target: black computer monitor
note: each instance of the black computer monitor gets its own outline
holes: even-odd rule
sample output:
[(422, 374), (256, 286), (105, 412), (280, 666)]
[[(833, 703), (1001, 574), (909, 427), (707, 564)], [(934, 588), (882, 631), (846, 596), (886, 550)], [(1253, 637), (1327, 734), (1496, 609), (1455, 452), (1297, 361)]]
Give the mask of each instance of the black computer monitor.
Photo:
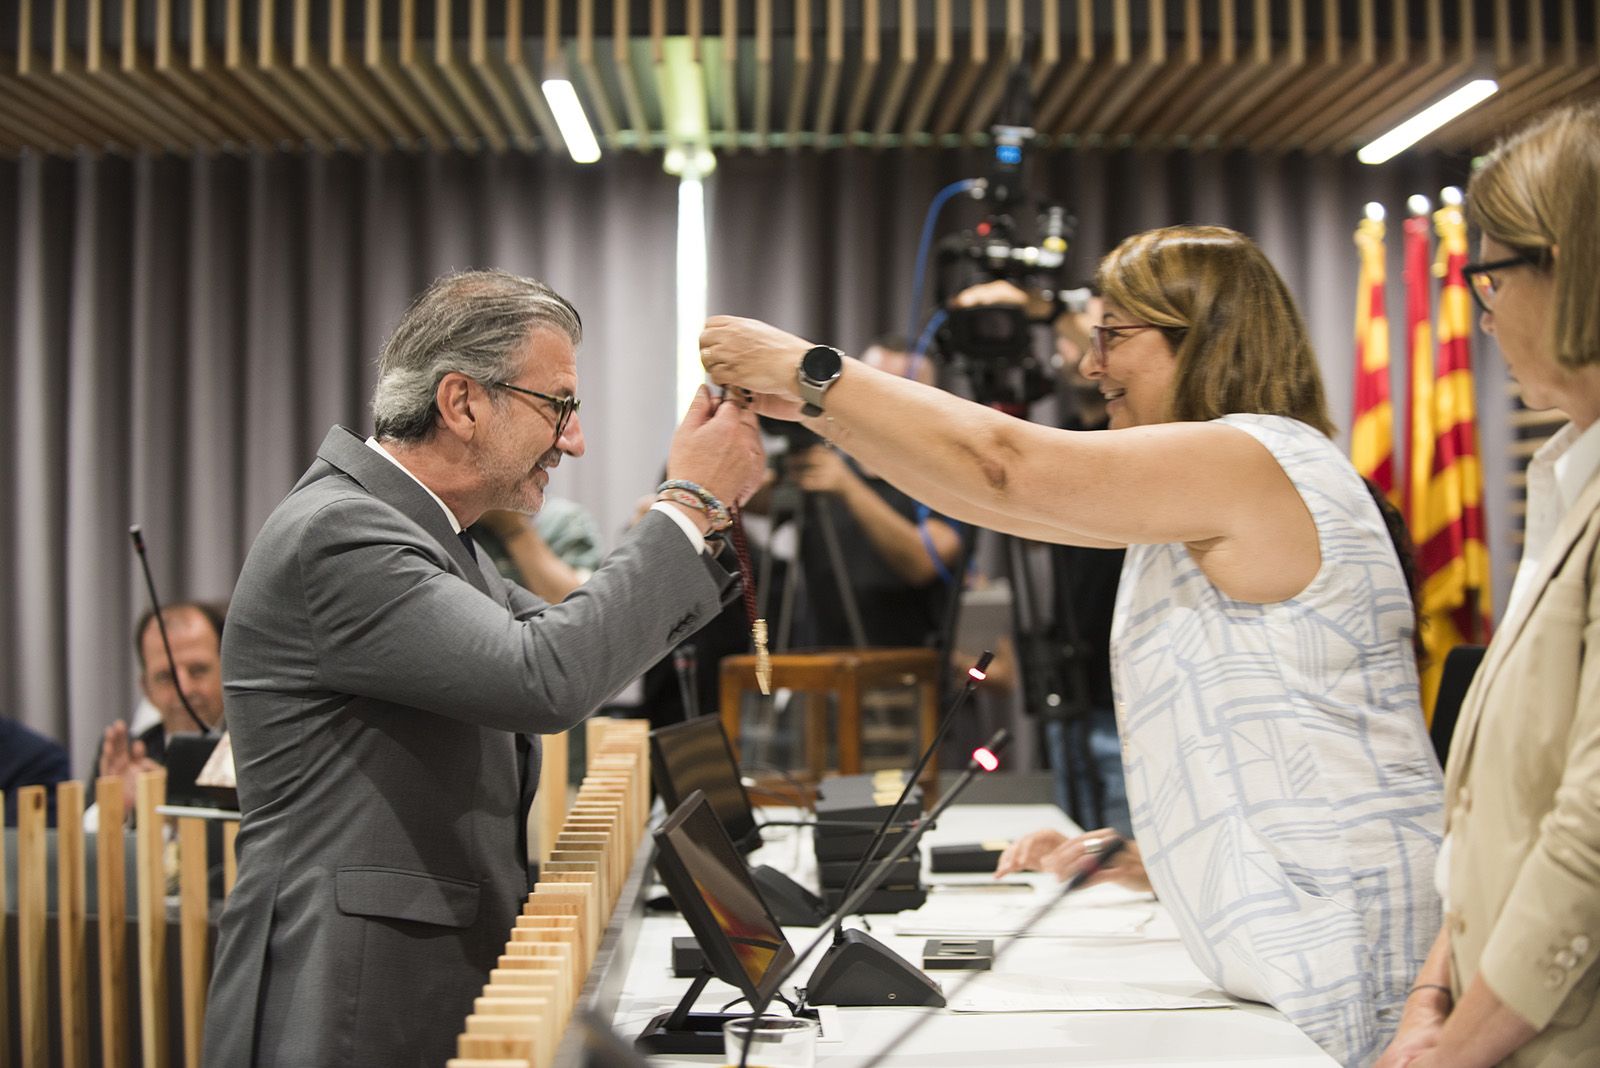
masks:
[(721, 1024), (740, 1013), (691, 1013), (692, 1006), (708, 979), (713, 976), (739, 989), (754, 1006), (767, 1004), (796, 955), (758, 891), (745, 860), (736, 849), (704, 793), (696, 789), (682, 802), (653, 835), (658, 848), (657, 867), (663, 883), (691, 928), (703, 954), (706, 968), (674, 1010), (657, 1016), (635, 1042), (653, 1053), (680, 1052), (721, 1052)]
[(746, 853), (761, 846), (759, 830), (728, 738), (719, 718), (709, 715), (653, 730), (650, 737), (654, 781), (668, 810), (675, 810), (695, 790), (704, 792), (716, 816), (737, 848)]

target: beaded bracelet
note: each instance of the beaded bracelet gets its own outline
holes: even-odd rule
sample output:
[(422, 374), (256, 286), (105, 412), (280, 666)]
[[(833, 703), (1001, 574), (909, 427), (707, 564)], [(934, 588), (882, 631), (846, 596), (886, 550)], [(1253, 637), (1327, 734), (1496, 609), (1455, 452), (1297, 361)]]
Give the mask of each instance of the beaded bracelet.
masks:
[(661, 483), (657, 490), (657, 500), (667, 500), (703, 511), (707, 515), (712, 533), (725, 530), (731, 525), (732, 519), (727, 507), (717, 498), (697, 483), (679, 479), (672, 479)]

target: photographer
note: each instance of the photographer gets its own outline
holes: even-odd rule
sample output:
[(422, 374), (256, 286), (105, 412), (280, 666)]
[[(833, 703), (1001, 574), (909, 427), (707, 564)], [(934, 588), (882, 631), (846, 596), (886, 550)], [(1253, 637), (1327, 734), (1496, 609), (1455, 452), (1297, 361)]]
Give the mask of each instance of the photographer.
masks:
[[(839, 451), (821, 442), (795, 451), (786, 460), (786, 474), (818, 509), (825, 509), (845, 551), (842, 563), (861, 618), (866, 642), (871, 647), (927, 646), (936, 633), (947, 590), (946, 581), (960, 554), (960, 537), (952, 525)], [(806, 577), (812, 643), (820, 647), (849, 646), (852, 639), (823, 538), (809, 535), (802, 543), (800, 565)], [(862, 363), (901, 377), (911, 374), (931, 384), (931, 366), (923, 360), (915, 367), (899, 339), (887, 338), (871, 345), (861, 356)]]
[[(1216, 985), (1237, 996), (1270, 1002), (1343, 1064), (1365, 1062), (1386, 1043), (1439, 915), (1427, 878), (1439, 846), (1441, 776), (1419, 711), (1411, 597), (1385, 523), (1361, 479), (1333, 441), (1315, 358), (1288, 289), (1252, 241), (1220, 227), (1175, 227), (1133, 236), (1107, 256), (1096, 279), (1106, 304), (1081, 368), (1106, 398), (1111, 430), (1081, 433), (1038, 426), (877, 371), (761, 322), (712, 318), (701, 338), (702, 360), (716, 382), (750, 390), (763, 414), (798, 419), (949, 517), (1041, 541), (1128, 549), (1112, 638), (1114, 678), (1130, 805), (1138, 840), (1108, 869), (1111, 878), (1147, 883), (1164, 899), (1192, 958)], [(1040, 850), (1037, 836), (1010, 858), (1073, 867), (1102, 840), (1092, 834)]]

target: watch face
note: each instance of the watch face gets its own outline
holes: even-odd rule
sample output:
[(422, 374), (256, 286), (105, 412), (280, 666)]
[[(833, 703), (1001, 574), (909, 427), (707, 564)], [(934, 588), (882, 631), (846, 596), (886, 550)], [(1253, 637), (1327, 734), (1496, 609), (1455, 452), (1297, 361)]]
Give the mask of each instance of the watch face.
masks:
[(827, 382), (839, 376), (842, 370), (842, 359), (839, 350), (825, 346), (816, 346), (807, 351), (801, 363), (801, 370), (805, 377), (815, 382)]

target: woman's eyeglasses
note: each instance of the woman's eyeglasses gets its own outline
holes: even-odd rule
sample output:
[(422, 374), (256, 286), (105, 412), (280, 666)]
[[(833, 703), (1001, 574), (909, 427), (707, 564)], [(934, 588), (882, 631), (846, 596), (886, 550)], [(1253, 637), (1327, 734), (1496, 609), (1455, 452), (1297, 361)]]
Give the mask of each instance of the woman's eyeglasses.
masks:
[(1542, 261), (1533, 257), (1519, 254), (1505, 259), (1479, 264), (1465, 264), (1461, 271), (1475, 302), (1481, 311), (1487, 313), (1492, 312), (1501, 281), (1494, 275), (1499, 272), (1518, 267), (1543, 267)]
[(1162, 329), (1155, 324), (1136, 323), (1111, 325), (1094, 324), (1090, 327), (1091, 341), (1091, 349), (1096, 365), (1104, 367), (1107, 351), (1119, 342), (1123, 334), (1150, 329)]

